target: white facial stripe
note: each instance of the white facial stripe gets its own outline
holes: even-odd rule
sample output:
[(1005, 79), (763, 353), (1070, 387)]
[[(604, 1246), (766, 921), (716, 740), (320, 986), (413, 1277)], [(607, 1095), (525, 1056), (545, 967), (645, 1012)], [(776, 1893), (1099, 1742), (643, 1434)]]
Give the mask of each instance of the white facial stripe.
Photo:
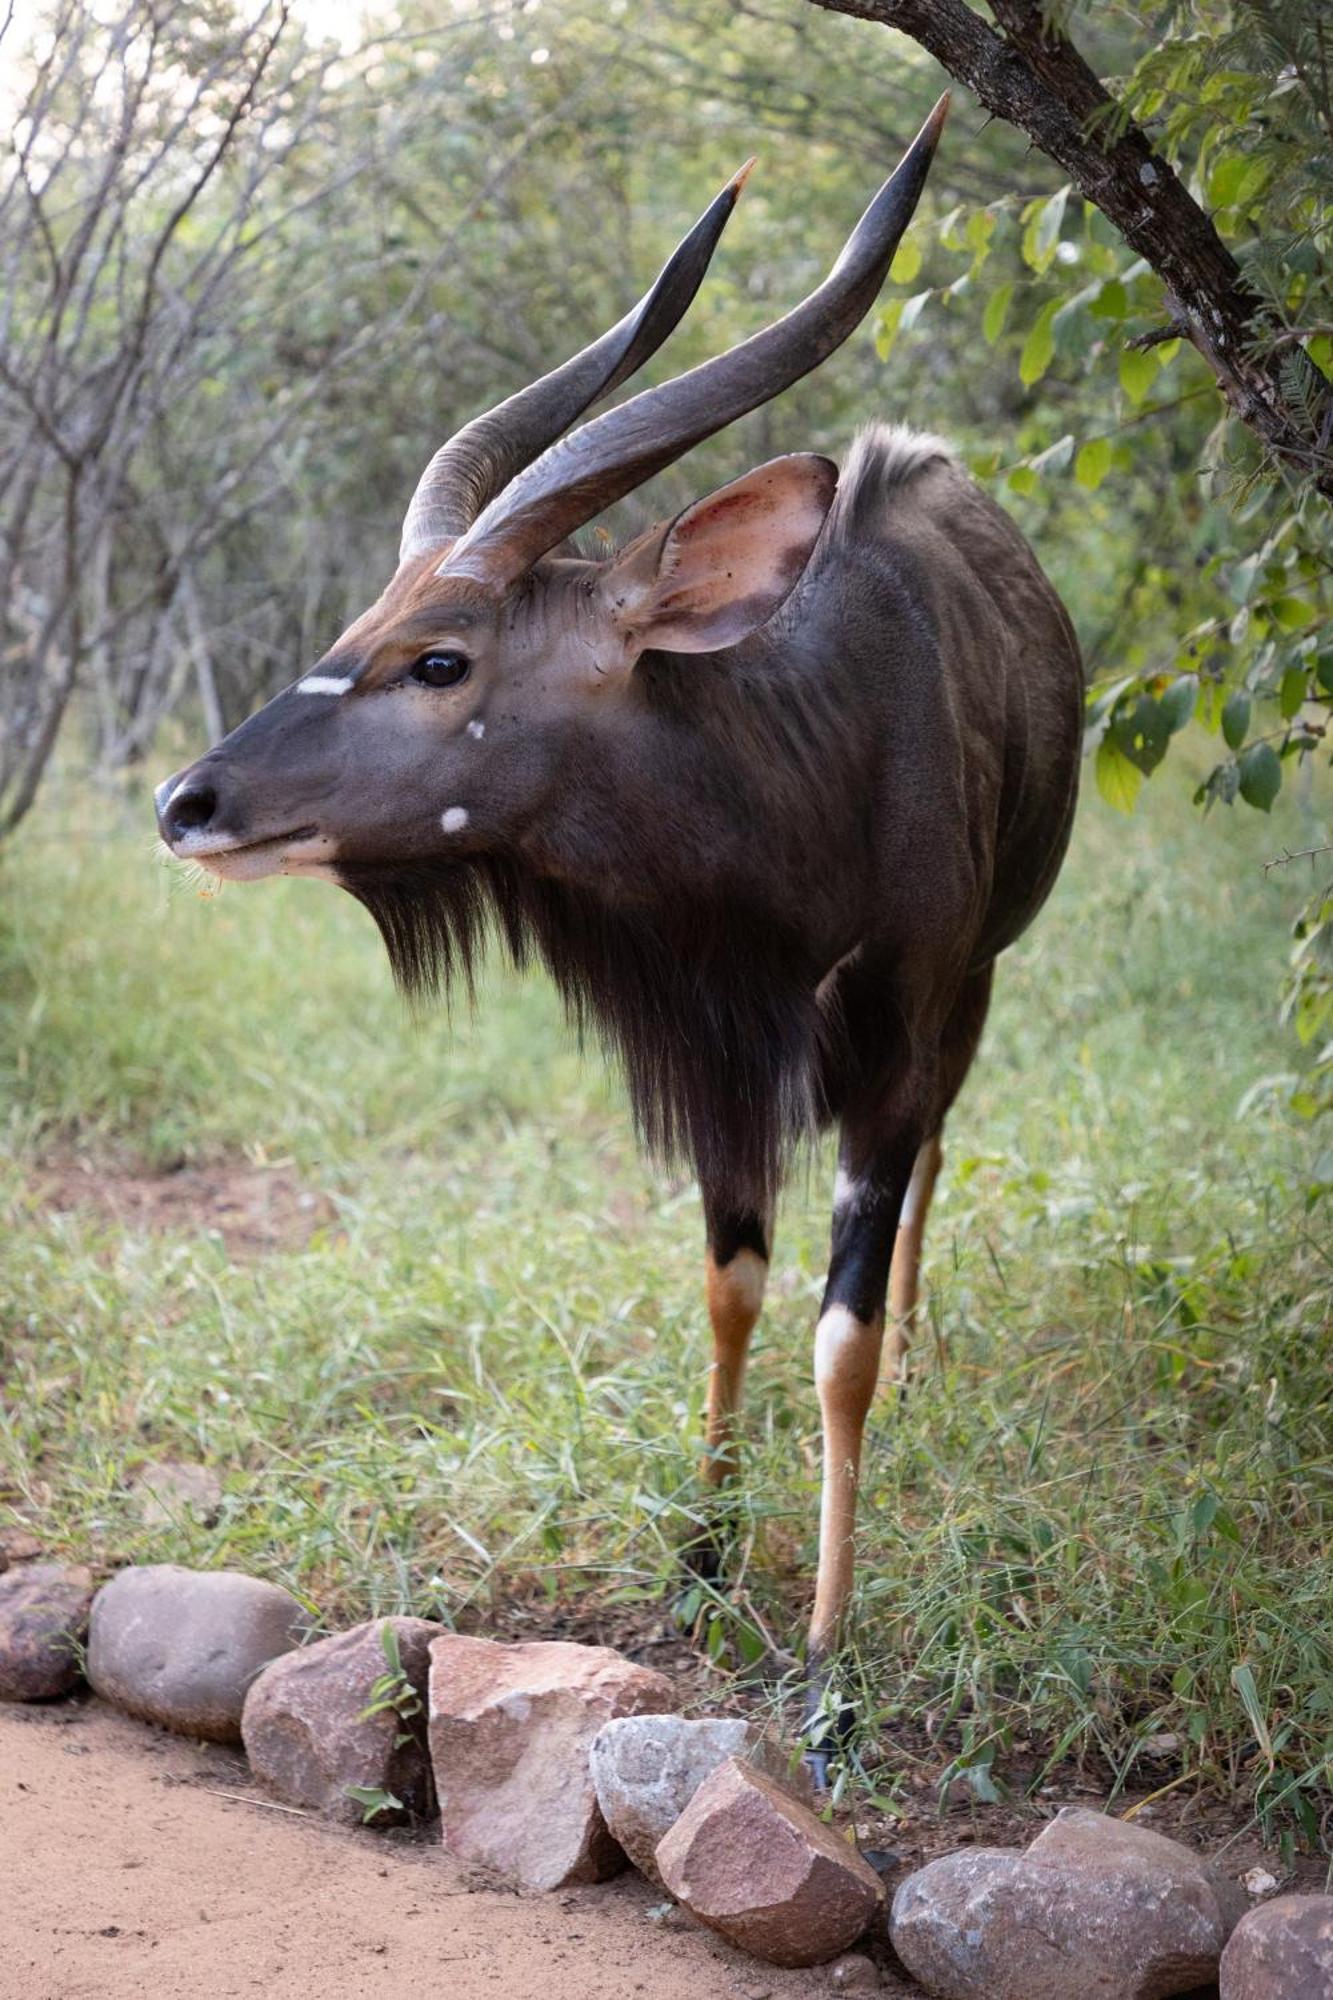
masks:
[(338, 677), (322, 675), (311, 675), (297, 683), (297, 691), (306, 694), (338, 696), (348, 693), (354, 684), (350, 677)]
[(472, 719), (467, 725), (466, 733), (475, 740), (481, 740), (485, 733), (485, 722), (479, 719)]
[(469, 817), (468, 810), (460, 806), (451, 806), (442, 814), (441, 825), (444, 832), (449, 833), (461, 832), (468, 825)]

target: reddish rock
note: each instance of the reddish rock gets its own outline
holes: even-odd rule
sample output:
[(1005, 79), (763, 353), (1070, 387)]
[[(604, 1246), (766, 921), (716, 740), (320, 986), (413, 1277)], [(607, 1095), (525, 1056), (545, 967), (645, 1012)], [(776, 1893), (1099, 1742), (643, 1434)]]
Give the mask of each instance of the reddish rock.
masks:
[(216, 1472), (206, 1465), (170, 1460), (146, 1461), (134, 1474), (133, 1486), (141, 1520), (148, 1527), (172, 1526), (191, 1519), (206, 1525), (216, 1521), (222, 1502), (222, 1484)]
[[(253, 1771), (279, 1799), (348, 1824), (384, 1826), (431, 1816), (435, 1798), (425, 1731), (430, 1642), (444, 1630), (439, 1624), (409, 1616), (372, 1621), (277, 1658), (261, 1672), (246, 1695), (241, 1721), (242, 1740)], [(385, 1628), (391, 1632), (401, 1670), (394, 1703), (372, 1693), (393, 1670), (385, 1650)], [(367, 1801), (350, 1795), (351, 1786), (393, 1795), (401, 1805), (378, 1809), (367, 1822)]]
[(643, 1714), (618, 1718), (606, 1724), (591, 1745), (590, 1764), (597, 1800), (610, 1831), (636, 1868), (654, 1883), (660, 1883), (655, 1856), (658, 1843), (674, 1825), (705, 1778), (729, 1757), (737, 1756), (759, 1765), (796, 1795), (808, 1798), (812, 1788), (806, 1769), (750, 1723), (736, 1718), (688, 1718), (675, 1714)]
[(87, 1633), (89, 1612), (95, 1592), (90, 1571), (27, 1559), (0, 1575), (0, 1701), (46, 1700), (67, 1694), (82, 1681), (81, 1649)]
[(772, 1963), (792, 1967), (822, 1963), (847, 1951), (865, 1932), (881, 1906), (884, 1891), (877, 1875), (852, 1847), (766, 1773), (733, 1756), (699, 1786), (685, 1812), (657, 1847), (656, 1861), (664, 1884), (695, 1917), (740, 1947)]
[(0, 1573), (13, 1564), (33, 1561), (42, 1555), (42, 1544), (28, 1531), (15, 1527), (0, 1528)]
[(448, 1634), (431, 1644), (429, 1737), (445, 1848), (458, 1858), (482, 1864), (524, 1887), (543, 1890), (606, 1878), (623, 1867), (625, 1857), (609, 1833), (597, 1802), (589, 1767), (589, 1746), (601, 1727), (614, 1716), (667, 1709), (675, 1697), (667, 1679), (609, 1649), (551, 1641), (511, 1645)]
[(1080, 1808), (1065, 1808), (1024, 1853), (977, 1847), (931, 1862), (898, 1886), (891, 1912), (891, 1936), (897, 1954), (927, 1992), (944, 2000), (1071, 2000), (1162, 2000), (1215, 1980), (1223, 1945), (1247, 1903), (1240, 1887), (1181, 1844), (1146, 1829)]
[(235, 1571), (197, 1571), (166, 1564), (123, 1569), (97, 1593), (91, 1610), (86, 1675), (98, 1695), (127, 1712), (184, 1734), (238, 1744), (244, 1699), (254, 1678), (272, 1659), (298, 1646), (309, 1624), (299, 1602), (278, 1586)]
[(1328, 2000), (1333, 1993), (1333, 1896), (1288, 1894), (1247, 1913), (1237, 1925), (1223, 1953), (1219, 1976), (1220, 2000)]

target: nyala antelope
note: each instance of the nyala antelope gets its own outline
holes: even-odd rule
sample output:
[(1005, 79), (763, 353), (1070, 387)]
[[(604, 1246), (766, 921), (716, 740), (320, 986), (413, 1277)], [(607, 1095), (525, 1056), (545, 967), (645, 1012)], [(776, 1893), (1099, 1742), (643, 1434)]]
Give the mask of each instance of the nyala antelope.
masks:
[(342, 884), (372, 912), (401, 987), (422, 994), (465, 976), (491, 926), (517, 962), (544, 961), (576, 1022), (593, 1024), (623, 1065), (640, 1134), (652, 1149), (692, 1162), (702, 1191), (713, 1343), (702, 1478), (717, 1486), (732, 1473), (747, 1346), (761, 1306), (782, 1169), (805, 1136), (836, 1119), (841, 1134), (830, 1261), (813, 1351), (824, 1443), (818, 1567), (808, 1653), (813, 1687), (825, 1682), (852, 1588), (854, 1519), (863, 1430), (880, 1373), (901, 1376), (943, 1123), (978, 1048), (997, 955), (1030, 923), (1056, 878), (1074, 809), (1082, 703), (1080, 658), (1069, 618), (1022, 537), (937, 438), (892, 425), (862, 431), (842, 465), (802, 452), (757, 467), (614, 552), (589, 560), (570, 539), (613, 502), (811, 370), (847, 338), (873, 303), (920, 194), (948, 106), (943, 98), (818, 288), (793, 311), (735, 348), (571, 431), (570, 425), (652, 355), (692, 301), (745, 176), (721, 192), (634, 311), (566, 364), (467, 425), (433, 456), (409, 504), (392, 581), (315, 667), (156, 794), (160, 833), (173, 852), (229, 880), (307, 874)]

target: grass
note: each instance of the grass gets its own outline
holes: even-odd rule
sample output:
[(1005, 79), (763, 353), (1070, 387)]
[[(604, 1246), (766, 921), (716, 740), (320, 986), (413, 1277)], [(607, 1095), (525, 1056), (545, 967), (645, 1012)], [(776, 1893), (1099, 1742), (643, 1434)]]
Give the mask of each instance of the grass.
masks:
[[(10, 1144), (0, 1175), (0, 1512), (82, 1559), (236, 1564), (287, 1582), (332, 1624), (399, 1607), (474, 1622), (523, 1592), (568, 1604), (659, 1605), (677, 1590), (673, 1552), (700, 1514), (693, 1468), (708, 1355), (695, 1192), (636, 1159), (618, 1085), (571, 1047), (548, 988), (494, 973), (474, 1017), (412, 1023), (393, 996), (371, 926), (351, 901), (313, 883), (272, 883), (205, 901), (151, 853), (142, 802), (55, 790), (0, 861), (0, 1112)], [(889, 1810), (924, 1760), (988, 1797), (1082, 1754), (1125, 1783), (1146, 1739), (1170, 1731), (1180, 1748), (1160, 1773), (1230, 1792), (1270, 1830), (1318, 1844), (1333, 1777), (1333, 1260), (1314, 1188), (1319, 1137), (1284, 1109), (1298, 1050), (1274, 1014), (1295, 884), (1259, 864), (1283, 845), (1309, 846), (1308, 820), (1235, 815), (1202, 829), (1168, 772), (1132, 823), (1087, 800), (1071, 860), (1048, 912), (1006, 961), (984, 1053), (954, 1117), (929, 1251), (930, 1304), (907, 1409), (880, 1413), (868, 1470), (851, 1670), (865, 1690), (865, 1785)], [(790, 1190), (753, 1371), (735, 1590), (700, 1605), (699, 1631), (721, 1675), (800, 1630), (810, 1591), (819, 1456), (808, 1347), (822, 1271), (832, 1161), (823, 1154)], [(45, 1203), (38, 1166), (73, 1150), (109, 1174), (127, 1161), (288, 1163), (336, 1214), (307, 1246), (236, 1261), (206, 1225), (170, 1235)], [(225, 1476), (220, 1518), (144, 1525), (126, 1476), (146, 1456), (206, 1460)]]

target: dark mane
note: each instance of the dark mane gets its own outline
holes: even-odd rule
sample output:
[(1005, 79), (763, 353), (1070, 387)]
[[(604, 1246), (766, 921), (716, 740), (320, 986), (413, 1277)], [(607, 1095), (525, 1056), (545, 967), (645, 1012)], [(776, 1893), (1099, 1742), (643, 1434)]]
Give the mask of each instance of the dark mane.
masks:
[(704, 1184), (748, 1192), (766, 1206), (790, 1152), (826, 1115), (817, 1094), (824, 1023), (801, 951), (770, 922), (746, 918), (733, 907), (612, 908), (585, 891), (532, 877), (516, 859), (485, 858), (406, 871), (347, 870), (344, 884), (366, 906), (381, 932), (399, 988), (414, 998), (436, 996), (460, 980), (470, 991), (480, 953), (493, 935), (520, 969), (539, 959), (551, 973), (580, 1038), (591, 1030), (624, 1071), (640, 1139), (662, 1160), (690, 1162)]

